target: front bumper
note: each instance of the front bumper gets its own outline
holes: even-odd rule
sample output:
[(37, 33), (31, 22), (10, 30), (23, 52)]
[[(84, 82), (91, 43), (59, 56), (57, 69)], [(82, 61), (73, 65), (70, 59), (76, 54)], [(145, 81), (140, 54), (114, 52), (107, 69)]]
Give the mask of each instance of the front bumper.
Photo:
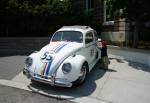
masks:
[(69, 87), (73, 86), (71, 85), (73, 84), (66, 79), (58, 78), (53, 77), (55, 76), (51, 77), (46, 77), (33, 73), (27, 69), (24, 68), (23, 70), (23, 74), (28, 78), (31, 78), (33, 80), (47, 84), (51, 85), (52, 86), (68, 87)]

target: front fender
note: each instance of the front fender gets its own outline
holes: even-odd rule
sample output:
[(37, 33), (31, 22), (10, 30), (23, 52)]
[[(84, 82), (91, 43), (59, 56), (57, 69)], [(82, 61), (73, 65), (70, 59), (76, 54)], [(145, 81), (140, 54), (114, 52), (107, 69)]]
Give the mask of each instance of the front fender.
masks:
[[(73, 56), (68, 57), (67, 59), (63, 61), (63, 62), (59, 67), (56, 72), (56, 78), (61, 78), (69, 80), (71, 82), (72, 82), (78, 79), (80, 75), (80, 70), (83, 64), (86, 60), (85, 57), (84, 57), (80, 55), (76, 55), (76, 56), (73, 57)], [(62, 67), (64, 63), (71, 63), (72, 67), (72, 71), (71, 69), (70, 73), (66, 74), (63, 73), (62, 68)]]
[[(24, 64), (24, 68), (29, 69), (31, 69), (29, 70), (33, 72), (33, 69), (31, 68), (35, 68), (35, 64), (37, 63), (38, 57), (38, 52), (34, 52), (28, 56), (29, 58), (30, 56), (33, 60), (33, 63), (32, 64), (29, 68), (25, 66), (27, 65)], [(26, 57), (26, 58), (27, 58), (27, 57)]]

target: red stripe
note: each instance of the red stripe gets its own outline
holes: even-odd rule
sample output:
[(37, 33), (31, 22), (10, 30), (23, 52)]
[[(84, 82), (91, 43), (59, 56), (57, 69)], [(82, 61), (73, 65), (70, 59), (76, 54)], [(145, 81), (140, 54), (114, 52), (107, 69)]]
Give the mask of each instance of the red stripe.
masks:
[(45, 70), (47, 65), (47, 63), (44, 64), (44, 69), (42, 70), (41, 75), (44, 75)]

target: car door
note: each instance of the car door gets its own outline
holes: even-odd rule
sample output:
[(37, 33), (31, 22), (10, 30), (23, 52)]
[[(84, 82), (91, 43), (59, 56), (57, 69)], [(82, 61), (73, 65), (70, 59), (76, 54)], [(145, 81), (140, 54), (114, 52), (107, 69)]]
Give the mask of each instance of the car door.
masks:
[(95, 54), (96, 51), (94, 50), (96, 49), (95, 42), (94, 38), (93, 31), (90, 31), (86, 33), (85, 38), (85, 53), (88, 63), (91, 64), (95, 59), (96, 52)]
[(100, 54), (100, 50), (97, 45), (98, 40), (98, 36), (96, 31), (93, 31), (94, 37), (95, 46), (94, 44), (95, 48), (95, 60), (97, 60)]

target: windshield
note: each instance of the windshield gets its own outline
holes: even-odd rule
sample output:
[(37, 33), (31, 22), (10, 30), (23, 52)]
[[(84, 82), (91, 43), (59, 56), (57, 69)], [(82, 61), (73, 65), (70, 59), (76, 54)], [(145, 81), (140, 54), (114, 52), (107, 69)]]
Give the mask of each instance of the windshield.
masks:
[(58, 31), (60, 32), (56, 32), (53, 37), (52, 39), (53, 43), (55, 41), (64, 41), (71, 42), (69, 41), (74, 42), (82, 43), (83, 41), (83, 36), (81, 32), (75, 31)]

